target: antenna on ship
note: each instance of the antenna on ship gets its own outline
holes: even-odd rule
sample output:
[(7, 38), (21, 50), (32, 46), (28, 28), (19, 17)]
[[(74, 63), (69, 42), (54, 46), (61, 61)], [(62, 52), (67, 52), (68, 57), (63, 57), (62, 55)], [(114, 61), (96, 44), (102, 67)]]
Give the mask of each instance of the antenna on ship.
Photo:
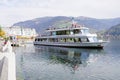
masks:
[(74, 27), (75, 26), (76, 28), (76, 23), (77, 23), (74, 19), (74, 17), (72, 17), (72, 27)]

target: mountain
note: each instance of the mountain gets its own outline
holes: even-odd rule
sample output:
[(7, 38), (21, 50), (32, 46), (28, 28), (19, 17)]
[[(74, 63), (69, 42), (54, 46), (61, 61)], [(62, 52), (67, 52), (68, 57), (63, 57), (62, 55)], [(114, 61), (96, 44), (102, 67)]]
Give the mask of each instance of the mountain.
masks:
[(120, 24), (119, 24), (117, 25), (116, 25), (112, 27), (105, 32), (105, 35), (108, 36), (113, 39), (118, 39), (119, 38), (120, 40)]
[[(73, 17), (59, 16), (55, 16), (57, 17), (44, 17), (38, 18), (31, 20), (26, 20), (28, 21), (19, 22), (12, 25), (15, 26), (20, 26), (24, 27), (35, 28), (38, 33), (40, 33), (44, 32), (44, 30), (51, 26), (57, 27), (62, 24), (64, 24), (61, 26), (67, 25), (65, 24), (70, 25), (70, 22), (72, 22), (72, 19)], [(98, 31), (103, 30), (109, 29), (111, 27), (115, 25), (120, 24), (120, 18), (106, 19), (99, 19), (87, 17), (81, 16), (79, 17), (74, 17), (74, 18), (75, 21), (79, 24), (84, 25), (89, 28), (91, 28)]]
[(38, 33), (42, 33), (44, 30), (53, 25), (60, 22), (61, 21), (67, 20), (65, 21), (69, 20), (69, 17), (65, 17), (59, 16), (61, 17), (58, 16), (56, 17), (46, 17), (38, 18), (31, 20), (29, 20), (21, 22), (16, 23), (12, 26), (19, 26), (31, 28), (35, 28)]

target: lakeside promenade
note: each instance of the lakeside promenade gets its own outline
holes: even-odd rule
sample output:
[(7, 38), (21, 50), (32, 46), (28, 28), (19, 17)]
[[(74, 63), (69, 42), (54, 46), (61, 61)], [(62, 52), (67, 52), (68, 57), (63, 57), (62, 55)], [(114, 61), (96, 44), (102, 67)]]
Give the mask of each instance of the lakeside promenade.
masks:
[(15, 54), (12, 50), (11, 44), (10, 41), (6, 41), (8, 42), (4, 45), (4, 41), (0, 41), (0, 80), (16, 80), (16, 65)]

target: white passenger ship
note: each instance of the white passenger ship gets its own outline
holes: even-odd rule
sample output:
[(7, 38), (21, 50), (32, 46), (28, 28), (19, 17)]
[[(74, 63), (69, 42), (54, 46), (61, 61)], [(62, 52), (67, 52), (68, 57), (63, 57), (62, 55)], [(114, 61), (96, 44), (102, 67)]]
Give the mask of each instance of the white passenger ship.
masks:
[(89, 28), (85, 27), (82, 25), (78, 25), (74, 23), (74, 25), (72, 22), (71, 26), (62, 28), (51, 28), (47, 29), (47, 35), (44, 35), (38, 36), (35, 38), (34, 45), (38, 45), (51, 46), (66, 47), (81, 48), (103, 48), (105, 43), (106, 43), (106, 41), (100, 40), (98, 40), (97, 35), (98, 34), (93, 34), (89, 32)]

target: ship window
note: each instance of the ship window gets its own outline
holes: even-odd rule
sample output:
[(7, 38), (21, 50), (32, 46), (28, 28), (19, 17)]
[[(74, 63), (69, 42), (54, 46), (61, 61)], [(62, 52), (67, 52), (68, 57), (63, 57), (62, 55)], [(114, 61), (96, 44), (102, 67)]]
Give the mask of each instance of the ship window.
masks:
[(67, 31), (63, 30), (65, 31), (58, 31), (57, 30), (56, 35), (66, 35), (67, 33)]
[(39, 41), (48, 41), (46, 40), (48, 39), (44, 38)]
[(57, 35), (62, 35), (62, 32), (61, 31), (57, 31), (56, 34)]
[(52, 32), (53, 37), (55, 34), (56, 36), (56, 32)]
[(38, 40), (39, 41), (40, 41), (39, 37)]
[(88, 38), (81, 38), (81, 42), (89, 42)]
[(70, 31), (71, 36), (73, 33), (73, 31)]
[(70, 33), (70, 31), (66, 31), (66, 34), (69, 35)]
[(94, 42), (94, 41), (93, 37), (90, 37), (89, 40), (90, 42)]
[(78, 42), (81, 42), (81, 38), (78, 38)]
[(57, 42), (57, 39), (51, 38), (48, 40), (51, 42)]
[(34, 40), (37, 41), (37, 39)]
[(73, 29), (74, 34), (78, 34), (79, 33), (79, 29), (75, 29), (74, 31)]
[(80, 42), (79, 39), (80, 38), (74, 38), (74, 42)]
[(87, 29), (85, 29), (80, 31), (84, 34), (85, 32), (85, 34), (89, 33), (89, 30)]

